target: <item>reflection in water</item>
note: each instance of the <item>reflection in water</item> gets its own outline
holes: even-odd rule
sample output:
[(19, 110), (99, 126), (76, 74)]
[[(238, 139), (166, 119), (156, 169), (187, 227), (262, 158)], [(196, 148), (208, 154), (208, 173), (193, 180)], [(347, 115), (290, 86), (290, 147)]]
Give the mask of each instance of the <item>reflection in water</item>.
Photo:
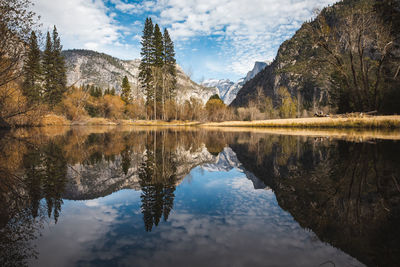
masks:
[(142, 203), (141, 207), (146, 231), (151, 231), (153, 226), (153, 225), (157, 226), (162, 215), (165, 221), (167, 221), (170, 212), (173, 207), (174, 195), (176, 179), (176, 156), (173, 148), (166, 141), (166, 132), (151, 132), (147, 136), (144, 160), (139, 169), (139, 177), (142, 194), (141, 195), (141, 199)]
[[(230, 265), (230, 259), (241, 262), (234, 254), (237, 245), (247, 239), (256, 245), (273, 236), (266, 229), (280, 234), (274, 244), (283, 245), (290, 236), (281, 229), (286, 225), (299, 224), (302, 228), (309, 229), (317, 235), (318, 246), (325, 246), (321, 241), (332, 245), (369, 266), (395, 266), (400, 260), (400, 232), (397, 226), (400, 221), (400, 174), (399, 143), (392, 141), (352, 142), (337, 140), (244, 132), (225, 132), (194, 129), (189, 130), (167, 129), (126, 129), (80, 128), (65, 130), (60, 134), (53, 130), (47, 132), (46, 128), (29, 131), (22, 129), (12, 133), (5, 133), (0, 140), (0, 264), (5, 265), (25, 265), (37, 257), (41, 259), (51, 256), (39, 252), (34, 246), (43, 247), (45, 240), (38, 238), (41, 233), (48, 236), (48, 226), (63, 230), (65, 220), (70, 216), (79, 221), (79, 217), (73, 215), (63, 216), (62, 208), (66, 200), (69, 207), (80, 207), (80, 202), (67, 202), (72, 199), (86, 201), (87, 211), (102, 197), (118, 197), (122, 189), (140, 190), (138, 199), (126, 207), (119, 203), (112, 212), (104, 203), (104, 209), (124, 224), (115, 222), (98, 230), (108, 236), (102, 251), (114, 251), (125, 235), (143, 240), (142, 248), (132, 244), (129, 251), (121, 247), (106, 260), (97, 258), (92, 247), (91, 257), (78, 259), (73, 264), (127, 264), (120, 261), (124, 255), (150, 255), (141, 265), (146, 265), (163, 251), (154, 245), (155, 239), (168, 244), (180, 240), (183, 246), (202, 240), (196, 251), (210, 252), (206, 247), (218, 250), (222, 258), (213, 259), (214, 264)], [(255, 257), (245, 263), (257, 265), (256, 257), (268, 256), (275, 265), (284, 265), (286, 259), (273, 256), (271, 247), (267, 246), (259, 251), (249, 247), (243, 252)], [(196, 225), (196, 220), (210, 220), (203, 232), (195, 234), (197, 240), (185, 239), (177, 233), (191, 224)], [(292, 235), (291, 244), (300, 242), (299, 248), (306, 255), (307, 231), (296, 230)], [(232, 240), (218, 246), (211, 241), (226, 231), (233, 233)], [(253, 190), (264, 187), (272, 189), (280, 208), (272, 209), (270, 205), (274, 202), (264, 190)], [(248, 177), (254, 188), (237, 192), (245, 185), (236, 175)], [(126, 228), (138, 219), (133, 211), (137, 210), (142, 222), (140, 228)], [(176, 250), (176, 257), (182, 260), (187, 252)], [(253, 230), (243, 229), (243, 225), (258, 225)], [(275, 218), (284, 218), (284, 223), (276, 223)], [(240, 233), (240, 241), (231, 242)], [(309, 261), (299, 265), (307, 265), (317, 263)], [(187, 230), (186, 237), (192, 236), (189, 232), (198, 230)], [(281, 209), (289, 212), (296, 222)], [(200, 185), (197, 179), (204, 179)]]

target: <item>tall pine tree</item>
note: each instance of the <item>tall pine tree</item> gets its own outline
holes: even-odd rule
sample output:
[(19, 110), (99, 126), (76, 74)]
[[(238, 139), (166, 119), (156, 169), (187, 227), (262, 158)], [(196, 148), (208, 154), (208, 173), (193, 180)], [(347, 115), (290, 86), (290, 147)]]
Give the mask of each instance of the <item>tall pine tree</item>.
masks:
[(163, 36), (159, 27), (158, 24), (155, 24), (154, 31), (152, 46), (152, 51), (154, 60), (153, 65), (160, 68), (163, 66), (164, 62), (164, 49)]
[(164, 103), (163, 99), (164, 95), (163, 78), (163, 74), (162, 70), (164, 62), (164, 50), (163, 37), (160, 29), (158, 25), (159, 24), (155, 24), (153, 37), (152, 48), (153, 60), (152, 69), (152, 73), (154, 84), (154, 92), (153, 107), (154, 113), (153, 115), (156, 120), (157, 118), (157, 113), (160, 117), (161, 113), (156, 110), (159, 109), (160, 103), (164, 107)]
[(24, 64), (23, 71), (24, 75), (23, 90), (24, 95), (27, 97), (29, 104), (33, 104), (38, 103), (41, 99), (41, 76), (42, 72), (41, 70), (40, 55), (40, 51), (37, 40), (37, 37), (34, 31), (32, 31), (29, 41), (29, 49), (27, 57)]
[(169, 33), (167, 29), (164, 29), (163, 40), (164, 38), (164, 57), (165, 81), (165, 85), (167, 92), (167, 97), (171, 100), (175, 97), (177, 80), (176, 79), (176, 61), (175, 57), (174, 44), (170, 37)]
[(63, 93), (66, 91), (66, 70), (64, 57), (61, 55), (62, 48), (60, 40), (56, 27), (54, 25), (53, 33), (51, 39), (49, 31), (47, 32), (46, 41), (46, 45), (43, 57), (44, 88), (44, 93), (45, 101), (52, 107), (61, 102)]
[(146, 113), (148, 113), (152, 108), (154, 97), (154, 90), (152, 82), (152, 74), (151, 67), (153, 63), (153, 55), (152, 51), (153, 37), (153, 24), (151, 18), (146, 18), (141, 43), (142, 47), (141, 52), (141, 62), (139, 68), (139, 79), (142, 87), (145, 91), (146, 97), (146, 106), (147, 108)]
[(43, 55), (42, 67), (43, 71), (44, 85), (44, 97), (46, 102), (50, 104), (51, 92), (55, 91), (54, 86), (54, 77), (53, 79), (54, 72), (53, 65), (54, 67), (52, 48), (53, 46), (51, 37), (49, 32), (47, 32), (45, 49)]
[(62, 47), (60, 39), (57, 31), (56, 26), (54, 26), (53, 33), (53, 53), (55, 72), (55, 79), (57, 94), (56, 93), (57, 98), (55, 99), (57, 104), (58, 103), (60, 102), (62, 98), (62, 94), (67, 91), (66, 85), (67, 81), (66, 72), (65, 60), (63, 55), (62, 54)]
[(127, 105), (130, 101), (131, 103), (131, 89), (127, 76), (124, 76), (122, 83), (122, 89), (121, 98)]

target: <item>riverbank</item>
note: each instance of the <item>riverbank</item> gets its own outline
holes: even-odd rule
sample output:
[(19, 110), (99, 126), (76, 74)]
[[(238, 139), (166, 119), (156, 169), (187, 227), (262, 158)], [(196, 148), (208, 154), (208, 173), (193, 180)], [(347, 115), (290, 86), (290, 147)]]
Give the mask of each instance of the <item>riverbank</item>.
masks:
[(135, 120), (110, 119), (97, 117), (91, 118), (84, 118), (79, 120), (73, 121), (68, 120), (63, 116), (52, 114), (48, 114), (43, 117), (38, 126), (197, 126), (202, 123), (195, 121), (169, 121), (139, 120), (133, 121)]
[(279, 119), (271, 120), (247, 121), (235, 121), (215, 122), (203, 123), (202, 126), (215, 127), (264, 127), (295, 128), (340, 128), (379, 129), (377, 128), (385, 129), (385, 128), (389, 129), (400, 128), (400, 116), (396, 115), (392, 115), (388, 116), (379, 116), (357, 117), (327, 117), (305, 118)]
[(91, 126), (98, 125), (115, 126), (119, 125), (126, 126), (190, 126), (213, 127), (256, 127), (279, 128), (323, 128), (346, 129), (400, 129), (400, 115), (380, 116), (354, 117), (328, 117), (306, 118), (279, 119), (269, 120), (245, 121), (204, 122), (204, 123), (193, 121), (170, 121), (136, 120), (138, 121), (128, 120), (115, 120), (103, 118), (87, 118), (76, 121), (70, 121), (62, 116), (51, 114), (43, 117), (39, 126)]

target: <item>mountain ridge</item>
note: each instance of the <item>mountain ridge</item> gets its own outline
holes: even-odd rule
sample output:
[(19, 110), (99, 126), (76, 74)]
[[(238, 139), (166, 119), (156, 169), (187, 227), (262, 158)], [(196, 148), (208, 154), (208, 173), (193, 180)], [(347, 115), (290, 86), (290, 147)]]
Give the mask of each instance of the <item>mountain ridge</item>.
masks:
[[(64, 50), (62, 53), (65, 59), (67, 70), (67, 86), (75, 85), (79, 86), (88, 84), (97, 86), (104, 89), (115, 87), (117, 94), (121, 94), (121, 86), (123, 77), (127, 76), (132, 89), (132, 96), (135, 98), (145, 97), (145, 91), (140, 87), (138, 78), (140, 61), (139, 59), (129, 60), (122, 60), (104, 53), (97, 52), (92, 50), (76, 49), (71, 50)], [(177, 64), (177, 101), (182, 102), (188, 100), (193, 97), (200, 99), (205, 103), (211, 95), (218, 94), (217, 88), (210, 88), (202, 86), (191, 80), (189, 76), (185, 74), (181, 67)]]

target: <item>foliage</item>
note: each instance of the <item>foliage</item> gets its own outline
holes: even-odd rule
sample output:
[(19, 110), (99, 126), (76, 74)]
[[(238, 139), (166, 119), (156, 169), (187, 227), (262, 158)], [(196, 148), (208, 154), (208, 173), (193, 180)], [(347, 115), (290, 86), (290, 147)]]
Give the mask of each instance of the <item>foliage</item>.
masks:
[(265, 104), (264, 108), (266, 117), (267, 119), (271, 119), (275, 117), (276, 117), (276, 113), (273, 104), (272, 99), (270, 97), (266, 97), (265, 100)]
[(79, 88), (73, 87), (69, 92), (65, 93), (61, 103), (62, 105), (62, 113), (66, 115), (68, 119), (73, 120), (78, 120), (88, 115), (88, 113), (86, 109), (87, 108), (87, 104), (88, 94), (81, 89), (83, 88)]
[(226, 108), (226, 106), (221, 99), (218, 99), (212, 96), (207, 102), (205, 106), (205, 108), (208, 114), (208, 119), (212, 121), (221, 121), (224, 119), (224, 115)]
[(40, 49), (37, 41), (37, 37), (34, 31), (32, 31), (29, 41), (28, 48), (28, 54), (25, 60), (23, 70), (24, 79), (23, 86), (23, 92), (27, 99), (30, 104), (37, 103), (42, 100), (42, 91), (41, 84), (42, 78)]
[(292, 98), (288, 91), (286, 87), (280, 87), (278, 90), (278, 94), (280, 97), (281, 101), (280, 110), (279, 108), (280, 117), (283, 118), (292, 118), (296, 116), (296, 100)]
[(124, 101), (118, 96), (106, 95), (103, 97), (102, 110), (104, 117), (109, 118), (115, 119), (122, 118), (125, 109), (125, 105)]
[(90, 85), (89, 88), (89, 94), (94, 97), (97, 98), (101, 97), (103, 94), (102, 89), (96, 86), (92, 85)]
[(7, 124), (12, 125), (21, 125), (29, 126), (36, 125), (40, 122), (38, 120), (46, 111), (46, 107), (37, 105), (33, 106), (28, 105), (28, 102), (25, 96), (23, 95), (21, 85), (14, 81), (0, 87), (0, 119), (4, 120)]
[(121, 98), (126, 104), (130, 103), (132, 99), (131, 98), (131, 87), (128, 80), (127, 76), (124, 76), (123, 80), (122, 81), (122, 89)]
[(64, 57), (61, 54), (62, 47), (60, 41), (56, 27), (54, 26), (53, 32), (51, 37), (49, 32), (47, 32), (46, 39), (46, 46), (45, 50), (43, 54), (43, 63), (44, 85), (44, 98), (46, 102), (52, 107), (61, 102), (62, 96), (67, 89), (66, 86), (66, 70)]
[(0, 87), (9, 83), (20, 77), (22, 73), (20, 70), (20, 64), (23, 60), (26, 54), (24, 43), (29, 43), (30, 35), (36, 23), (36, 17), (34, 12), (30, 11), (32, 4), (30, 0), (0, 0)]
[(145, 103), (144, 99), (138, 99), (134, 101), (133, 101), (127, 105), (126, 106), (126, 112), (125, 112), (128, 117), (132, 119), (139, 119), (137, 120), (145, 119), (146, 117), (145, 107)]

